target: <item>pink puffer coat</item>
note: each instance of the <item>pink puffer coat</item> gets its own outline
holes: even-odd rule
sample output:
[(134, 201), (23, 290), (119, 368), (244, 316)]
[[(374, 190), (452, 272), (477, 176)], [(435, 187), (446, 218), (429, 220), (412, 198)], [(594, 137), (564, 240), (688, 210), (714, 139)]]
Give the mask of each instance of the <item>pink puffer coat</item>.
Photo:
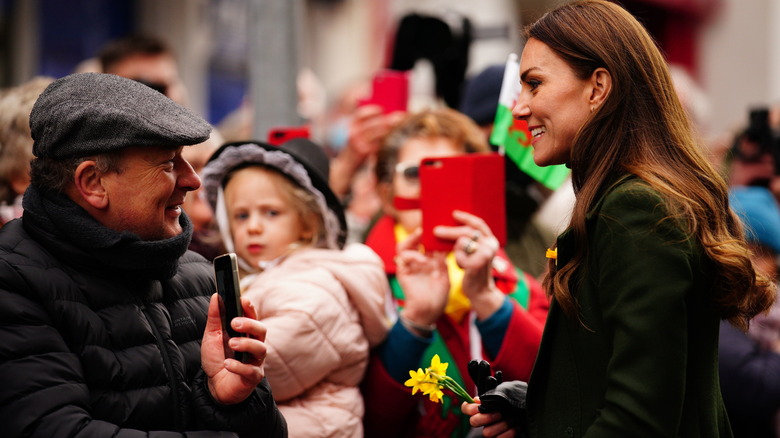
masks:
[(266, 344), (268, 348), (265, 370), (279, 408), (286, 419), (290, 437), (362, 437), (363, 402), (358, 387), (367, 366), (369, 348), (383, 341), (389, 326), (384, 311), (385, 301), (389, 293), (382, 262), (372, 250), (361, 244), (351, 244), (341, 251), (322, 249), (303, 249), (294, 252), (278, 265), (258, 275), (243, 294), (251, 300), (261, 321), (267, 326)]

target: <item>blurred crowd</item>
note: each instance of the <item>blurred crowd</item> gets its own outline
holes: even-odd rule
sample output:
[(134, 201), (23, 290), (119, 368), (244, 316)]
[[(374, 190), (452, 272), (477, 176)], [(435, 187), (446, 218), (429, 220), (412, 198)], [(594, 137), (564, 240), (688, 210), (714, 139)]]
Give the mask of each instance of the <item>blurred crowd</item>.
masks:
[[(193, 228), (188, 248), (209, 261), (226, 252), (237, 253), (241, 292), (267, 330), (264, 373), (291, 436), (479, 437), (480, 430), (471, 426), (458, 398), (446, 391), (438, 403), (416, 394), (406, 385), (410, 370), (425, 369), (435, 355), (448, 364), (447, 374), (472, 393), (478, 387), (467, 365), (472, 360), (486, 360), (508, 380), (529, 381), (551, 303), (541, 284), (549, 267), (549, 249), (569, 222), (575, 197), (571, 179), (554, 191), (524, 173), (513, 161), (501, 154), (505, 185), (491, 188), (477, 181), (461, 181), (487, 196), (500, 189), (506, 230), (490, 229), (487, 219), (468, 212), (452, 211), (452, 222), (436, 229), (436, 237), (450, 243), (450, 250), (435, 254), (419, 252), (426, 213), (421, 208), (421, 166), (425, 158), (499, 153), (501, 147), (490, 142), (506, 66), (494, 64), (467, 78), (461, 40), (450, 40), (449, 58), (441, 57), (442, 47), (414, 47), (420, 42), (400, 40), (388, 70), (408, 77), (415, 60), (429, 57), (436, 67), (436, 100), (412, 107), (413, 96), (405, 95), (400, 107), (390, 108), (372, 77), (355, 83), (334, 99), (326, 112), (309, 117), (299, 130), (285, 132), (281, 139), (251, 138), (248, 117), (213, 127), (206, 139), (179, 151), (201, 182), (190, 187), (180, 206)], [(746, 110), (746, 125), (724, 135), (729, 139), (700, 143), (707, 156), (728, 183), (731, 206), (741, 219), (755, 269), (777, 281), (780, 245), (780, 108), (769, 107)], [(720, 327), (719, 358), (720, 386), (735, 437), (780, 437), (780, 308), (776, 305), (753, 320), (746, 333), (723, 321)], [(30, 183), (30, 161), (34, 158), (30, 114), (39, 95), (58, 78), (39, 77), (0, 92), (0, 227), (25, 214), (23, 200)], [(132, 79), (164, 95), (186, 109), (188, 93), (180, 79), (175, 55), (160, 38), (132, 36), (105, 44), (88, 70)], [(678, 94), (693, 123), (706, 115), (706, 100), (684, 72), (674, 72)], [(414, 16), (404, 26), (422, 26)]]

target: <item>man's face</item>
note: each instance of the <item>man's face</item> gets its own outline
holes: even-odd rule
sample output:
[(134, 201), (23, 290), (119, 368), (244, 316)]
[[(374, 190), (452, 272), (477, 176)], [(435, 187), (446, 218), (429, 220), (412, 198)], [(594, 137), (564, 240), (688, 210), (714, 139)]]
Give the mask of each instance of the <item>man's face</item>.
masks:
[(161, 240), (173, 237), (181, 233), (182, 229), (179, 220), (182, 211), (181, 207), (187, 192), (198, 189), (201, 183), (199, 178), (187, 161), (181, 157), (182, 146), (176, 149), (156, 147), (131, 147), (123, 150), (121, 154), (121, 172), (112, 172), (102, 176), (103, 184), (108, 194), (107, 218), (105, 225), (117, 231), (131, 231), (147, 241)]

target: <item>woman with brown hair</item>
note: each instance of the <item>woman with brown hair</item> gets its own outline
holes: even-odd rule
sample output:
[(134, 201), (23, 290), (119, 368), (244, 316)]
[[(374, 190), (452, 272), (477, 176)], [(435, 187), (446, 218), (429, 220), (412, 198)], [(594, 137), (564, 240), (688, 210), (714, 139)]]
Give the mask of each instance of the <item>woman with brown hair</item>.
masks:
[[(727, 186), (707, 161), (674, 90), (666, 62), (645, 29), (626, 11), (610, 1), (586, 0), (568, 4), (551, 11), (529, 27), (520, 69), (523, 88), (513, 114), (529, 122), (535, 162), (541, 166), (564, 163), (571, 167), (576, 201), (569, 228), (560, 236), (544, 284), (553, 301), (525, 400), (515, 400), (525, 408), (509, 418), (498, 413), (479, 413), (477, 404), (462, 405), (473, 426), (484, 426), (484, 436), (579, 437), (715, 437), (732, 436), (718, 384), (718, 331), (721, 318), (745, 330), (749, 319), (771, 306), (775, 292), (770, 280), (754, 270), (739, 221), (729, 208)], [(518, 382), (507, 382), (498, 387), (489, 399)]]

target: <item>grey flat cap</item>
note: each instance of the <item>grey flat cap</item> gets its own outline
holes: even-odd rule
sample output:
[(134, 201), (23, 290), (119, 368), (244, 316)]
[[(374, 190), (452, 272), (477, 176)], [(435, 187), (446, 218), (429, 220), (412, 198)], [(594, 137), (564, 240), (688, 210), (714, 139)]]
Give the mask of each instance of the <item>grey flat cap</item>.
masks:
[(133, 146), (160, 146), (165, 147), (191, 145), (203, 142), (209, 137), (211, 126), (199, 116), (149, 87), (133, 80), (109, 74), (93, 73), (80, 73), (63, 77), (50, 84), (34, 104), (30, 117), (31, 134), (34, 140), (33, 152), (35, 156), (53, 158), (78, 157), (107, 152)]

